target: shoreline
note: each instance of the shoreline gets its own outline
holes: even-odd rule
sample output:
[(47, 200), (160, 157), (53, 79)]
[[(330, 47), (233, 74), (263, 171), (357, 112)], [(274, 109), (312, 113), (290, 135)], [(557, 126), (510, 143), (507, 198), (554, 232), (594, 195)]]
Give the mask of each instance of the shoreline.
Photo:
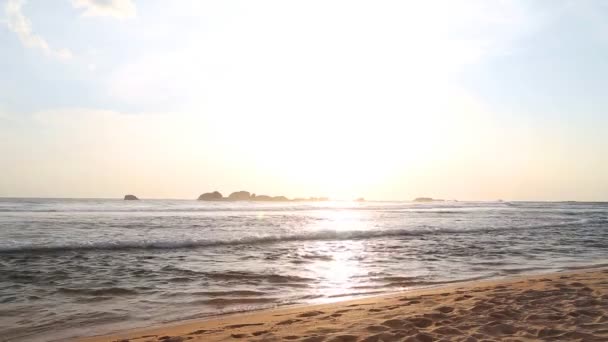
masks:
[[(404, 340), (419, 341), (446, 338), (467, 337), (471, 341), (477, 340), (487, 333), (486, 339), (499, 338), (522, 338), (526, 340), (560, 339), (567, 340), (576, 340), (575, 336), (587, 340), (608, 340), (608, 266), (600, 264), (563, 271), (539, 274), (512, 276), (504, 278), (468, 281), (328, 303), (294, 305), (207, 317), (133, 329), (101, 335), (76, 337), (76, 341), (89, 342), (116, 341), (126, 342), (161, 341), (169, 342), (190, 341), (273, 341), (288, 340), (313, 342), (330, 341), (361, 341)], [(599, 320), (595, 336), (589, 330), (589, 322), (575, 322), (568, 327), (563, 321), (547, 319), (533, 322), (522, 316), (524, 329), (516, 329), (522, 322), (514, 317), (503, 317), (495, 311), (512, 311), (512, 298), (520, 299), (516, 306), (536, 304), (542, 315), (550, 316), (554, 308), (538, 306), (538, 302), (544, 295), (556, 297), (566, 306), (567, 302), (587, 299), (592, 308), (583, 309), (597, 314), (594, 320)], [(451, 328), (451, 319), (472, 311), (489, 311), (485, 322), (478, 320), (479, 326), (468, 323), (469, 329), (457, 324)], [(563, 318), (576, 318), (577, 309), (575, 304), (573, 311), (566, 313)], [(518, 298), (518, 294), (534, 291), (537, 296)], [(559, 326), (549, 331), (545, 329), (552, 324)], [(541, 328), (528, 328), (538, 323)]]

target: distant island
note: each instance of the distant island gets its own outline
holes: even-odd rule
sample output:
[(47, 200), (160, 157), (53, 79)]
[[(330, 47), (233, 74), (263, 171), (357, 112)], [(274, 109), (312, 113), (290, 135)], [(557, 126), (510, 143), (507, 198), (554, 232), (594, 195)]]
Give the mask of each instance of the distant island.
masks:
[(231, 193), (228, 197), (224, 197), (219, 191), (213, 191), (215, 192), (205, 193), (201, 194), (198, 198), (198, 200), (203, 201), (271, 201), (276, 202), (299, 201), (325, 201), (330, 200), (326, 197), (316, 197), (302, 198), (290, 199), (284, 196), (279, 196), (257, 195), (255, 193), (251, 194), (250, 192), (246, 191), (239, 191)]
[(139, 198), (134, 195), (130, 194), (128, 194), (124, 196), (124, 200), (139, 200)]
[(419, 197), (414, 199), (414, 202), (442, 202), (446, 200), (440, 199), (435, 199), (428, 197)]

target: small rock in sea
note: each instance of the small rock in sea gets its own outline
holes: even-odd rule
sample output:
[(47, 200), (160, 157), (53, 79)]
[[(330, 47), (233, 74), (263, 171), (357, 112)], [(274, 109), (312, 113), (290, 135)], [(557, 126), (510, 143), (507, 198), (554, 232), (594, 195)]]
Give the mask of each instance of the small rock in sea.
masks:
[(223, 199), (223, 195), (219, 192), (217, 191), (216, 191), (209, 193), (205, 193), (201, 194), (198, 198), (198, 200), (211, 201), (221, 200)]
[(139, 198), (135, 197), (137, 196), (130, 194), (128, 194), (124, 196), (124, 200), (139, 200)]

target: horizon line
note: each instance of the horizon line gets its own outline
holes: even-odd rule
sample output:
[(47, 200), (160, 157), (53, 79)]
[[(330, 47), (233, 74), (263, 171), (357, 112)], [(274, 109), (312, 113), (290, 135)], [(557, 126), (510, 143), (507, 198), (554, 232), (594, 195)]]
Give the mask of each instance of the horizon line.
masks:
[[(426, 203), (451, 202), (494, 202), (498, 203), (505, 202), (535, 202), (558, 203), (565, 203), (569, 202), (578, 203), (608, 203), (608, 200), (551, 200), (507, 199), (483, 200), (466, 200), (433, 198), (433, 201), (425, 202), (416, 202), (415, 199), (392, 200), (386, 199), (382, 200), (378, 199), (364, 199), (364, 202), (403, 202)], [(123, 201), (124, 194), (123, 196), (113, 197), (80, 197), (28, 196), (0, 196), (0, 199), (47, 199), (100, 200), (118, 200)], [(191, 198), (172, 198), (150, 197), (138, 197), (138, 200), (179, 200), (201, 202), (256, 202), (254, 201), (241, 200), (227, 201), (204, 201), (199, 200), (195, 197)], [(351, 199), (334, 199), (330, 198), (325, 201), (315, 201), (318, 202), (357, 202), (357, 198)], [(308, 199), (298, 200), (297, 202), (306, 202)], [(288, 202), (295, 201), (291, 198)]]

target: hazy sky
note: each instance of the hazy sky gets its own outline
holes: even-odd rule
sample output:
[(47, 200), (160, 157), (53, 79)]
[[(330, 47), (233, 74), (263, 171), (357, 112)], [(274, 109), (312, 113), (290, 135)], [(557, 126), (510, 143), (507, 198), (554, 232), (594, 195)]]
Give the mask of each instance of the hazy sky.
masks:
[(608, 1), (345, 1), (115, 0), (2, 0), (0, 28), (0, 196), (120, 197), (127, 192), (150, 198), (194, 198), (203, 192), (217, 190), (227, 193), (238, 190), (289, 196), (329, 196), (334, 198), (405, 199), (421, 196), (453, 199), (608, 200)]

